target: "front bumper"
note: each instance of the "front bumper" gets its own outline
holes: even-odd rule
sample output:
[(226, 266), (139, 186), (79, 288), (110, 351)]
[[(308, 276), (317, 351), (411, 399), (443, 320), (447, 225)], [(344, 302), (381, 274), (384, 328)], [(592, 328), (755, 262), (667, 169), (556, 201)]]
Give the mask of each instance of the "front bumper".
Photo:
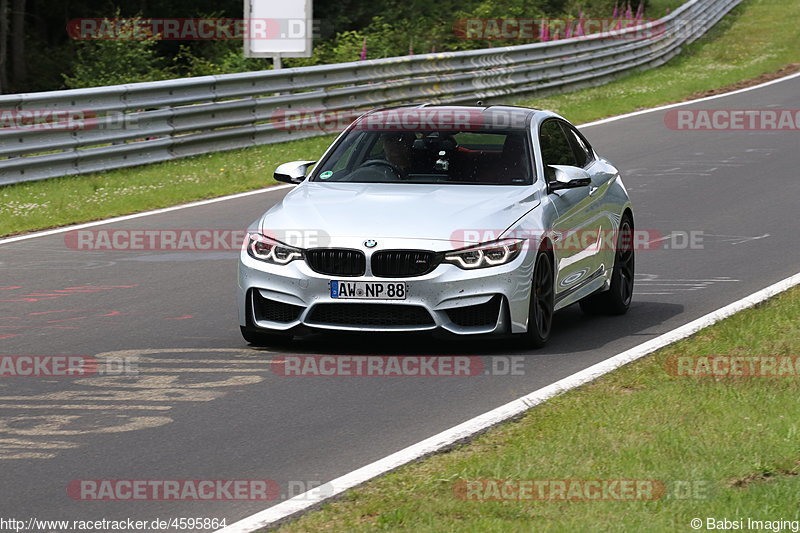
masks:
[[(253, 259), (243, 251), (240, 256), (238, 284), (239, 325), (246, 326), (248, 322), (256, 327), (279, 331), (288, 331), (305, 326), (318, 329), (353, 331), (444, 331), (459, 335), (520, 333), (526, 331), (534, 255), (527, 250), (509, 264), (474, 270), (463, 270), (451, 264), (441, 264), (431, 272), (422, 276), (394, 279), (368, 275), (344, 278), (316, 273), (302, 259), (280, 266)], [(349, 281), (406, 282), (407, 295), (405, 300), (342, 300), (331, 298), (329, 281), (345, 279)]]

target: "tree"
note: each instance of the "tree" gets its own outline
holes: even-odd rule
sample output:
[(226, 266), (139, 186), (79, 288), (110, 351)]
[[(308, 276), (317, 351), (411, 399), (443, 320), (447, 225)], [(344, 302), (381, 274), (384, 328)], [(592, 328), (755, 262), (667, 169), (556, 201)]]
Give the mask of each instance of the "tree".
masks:
[(7, 89), (8, 85), (8, 81), (6, 65), (8, 34), (8, 0), (0, 0), (0, 94), (4, 93)]
[(12, 0), (11, 27), (12, 31), (11, 48), (12, 86), (17, 88), (23, 85), (25, 81), (26, 75), (25, 39), (25, 32), (26, 0)]

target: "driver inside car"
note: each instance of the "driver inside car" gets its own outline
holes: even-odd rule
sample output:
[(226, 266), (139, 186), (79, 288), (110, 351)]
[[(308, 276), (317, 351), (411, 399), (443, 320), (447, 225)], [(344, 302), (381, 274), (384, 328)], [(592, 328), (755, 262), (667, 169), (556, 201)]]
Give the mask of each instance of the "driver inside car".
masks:
[(413, 133), (399, 132), (381, 134), (367, 159), (359, 164), (350, 174), (341, 181), (378, 182), (404, 180), (408, 178), (409, 173), (413, 172), (412, 167), (418, 166), (413, 149), (413, 144), (416, 137)]
[(383, 135), (381, 139), (386, 160), (392, 164), (400, 170), (402, 174), (400, 177), (403, 178), (411, 171), (413, 160), (412, 146), (415, 139), (414, 134), (404, 133), (393, 133)]

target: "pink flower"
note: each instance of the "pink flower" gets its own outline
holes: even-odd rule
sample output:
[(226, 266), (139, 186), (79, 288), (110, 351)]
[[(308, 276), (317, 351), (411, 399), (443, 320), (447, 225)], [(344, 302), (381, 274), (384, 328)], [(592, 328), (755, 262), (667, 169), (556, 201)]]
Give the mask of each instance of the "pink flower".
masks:
[(585, 28), (584, 30), (585, 21), (584, 14), (582, 10), (579, 15), (579, 19), (575, 30), (575, 34), (573, 34), (577, 37), (584, 36), (585, 34)]
[(360, 60), (366, 60), (367, 56), (367, 41), (366, 36), (363, 41), (362, 48), (360, 56)]
[(549, 26), (546, 21), (542, 21), (542, 25), (540, 29), (540, 31), (539, 40), (542, 42), (546, 42), (550, 40), (549, 27)]

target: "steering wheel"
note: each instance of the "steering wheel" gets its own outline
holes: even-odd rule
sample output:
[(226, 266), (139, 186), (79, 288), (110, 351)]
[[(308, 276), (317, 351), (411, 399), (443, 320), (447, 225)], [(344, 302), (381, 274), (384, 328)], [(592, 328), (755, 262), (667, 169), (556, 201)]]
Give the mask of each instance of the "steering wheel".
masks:
[(372, 160), (369, 160), (360, 165), (360, 168), (376, 166), (384, 166), (389, 168), (397, 177), (397, 179), (403, 179), (403, 172), (394, 164), (386, 160), (380, 159), (376, 159)]

